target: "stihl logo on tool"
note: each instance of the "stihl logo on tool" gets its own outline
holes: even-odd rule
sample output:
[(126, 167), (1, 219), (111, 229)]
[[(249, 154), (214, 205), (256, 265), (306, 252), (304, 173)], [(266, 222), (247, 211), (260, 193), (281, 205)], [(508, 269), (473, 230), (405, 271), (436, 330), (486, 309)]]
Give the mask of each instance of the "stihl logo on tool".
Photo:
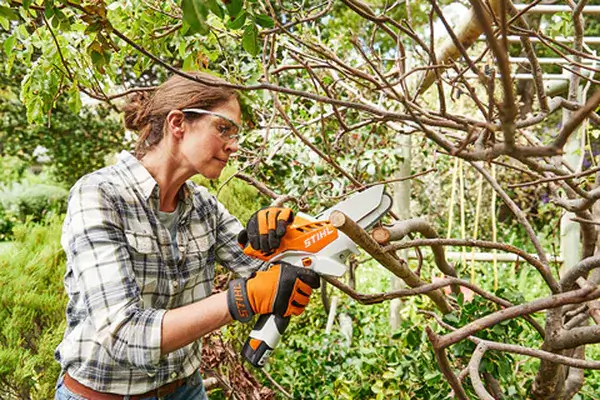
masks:
[(338, 238), (338, 231), (328, 221), (309, 221), (297, 215), (292, 225), (290, 226), (279, 247), (274, 253), (264, 254), (248, 246), (244, 249), (244, 253), (255, 258), (258, 258), (266, 261), (270, 260), (279, 254), (288, 251), (301, 251), (315, 254), (334, 241)]
[(324, 229), (319, 231), (304, 241), (305, 248), (309, 249), (311, 246), (315, 244), (322, 239), (326, 237), (335, 233), (334, 229), (329, 225), (327, 225)]

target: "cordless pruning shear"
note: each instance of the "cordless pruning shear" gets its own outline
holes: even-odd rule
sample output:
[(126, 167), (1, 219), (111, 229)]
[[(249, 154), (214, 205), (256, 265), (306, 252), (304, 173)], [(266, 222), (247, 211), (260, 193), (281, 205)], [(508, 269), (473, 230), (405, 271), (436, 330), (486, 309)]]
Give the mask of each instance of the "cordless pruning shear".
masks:
[[(340, 277), (346, 272), (346, 259), (351, 254), (360, 254), (355, 244), (348, 236), (334, 228), (328, 220), (330, 214), (334, 211), (341, 211), (353, 220), (364, 229), (371, 227), (388, 212), (392, 204), (392, 199), (384, 190), (384, 185), (377, 185), (362, 191), (326, 210), (315, 217), (300, 213), (295, 218), (282, 239), (280, 247), (273, 253), (265, 254), (248, 244), (244, 250), (245, 254), (271, 263), (282, 262), (311, 269), (321, 275)], [(243, 357), (256, 367), (262, 367), (279, 342), (289, 323), (289, 318), (273, 314), (266, 314), (259, 317), (242, 350)]]

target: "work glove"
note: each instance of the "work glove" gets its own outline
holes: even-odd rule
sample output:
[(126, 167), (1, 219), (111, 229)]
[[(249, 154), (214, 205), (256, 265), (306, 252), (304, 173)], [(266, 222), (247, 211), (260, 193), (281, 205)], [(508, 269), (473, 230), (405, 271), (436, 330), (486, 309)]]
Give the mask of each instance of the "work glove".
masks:
[(294, 219), (294, 215), (292, 210), (288, 208), (270, 207), (266, 207), (253, 214), (250, 218), (245, 229), (238, 234), (238, 241), (244, 249), (249, 242), (253, 248), (266, 254), (274, 252), (280, 246), (281, 240), (285, 234), (288, 225), (292, 223)]
[(243, 322), (247, 322), (256, 314), (275, 314), (285, 317), (292, 315), (301, 315), (309, 301), (312, 290), (320, 287), (320, 280), (318, 274), (309, 269), (297, 267), (284, 262), (272, 265), (267, 271), (256, 272), (249, 278), (236, 279), (230, 282), (228, 293), (228, 306), (230, 313), (234, 319)]

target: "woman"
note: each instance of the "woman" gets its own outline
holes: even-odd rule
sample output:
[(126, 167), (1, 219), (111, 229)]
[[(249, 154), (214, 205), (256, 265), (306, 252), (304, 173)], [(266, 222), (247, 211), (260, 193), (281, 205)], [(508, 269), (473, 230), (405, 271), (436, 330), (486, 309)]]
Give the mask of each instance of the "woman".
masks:
[[(198, 174), (210, 179), (217, 178), (238, 146), (241, 118), (240, 104), (234, 91), (222, 86), (207, 85), (175, 75), (163, 84), (148, 98), (138, 95), (125, 108), (125, 127), (140, 132), (134, 155), (122, 152), (117, 164), (99, 170), (80, 179), (71, 190), (61, 242), (67, 255), (65, 287), (69, 297), (66, 331), (55, 355), (63, 369), (57, 385), (56, 399), (147, 399), (156, 398), (183, 399), (205, 399), (206, 395), (198, 371), (201, 355), (201, 337), (235, 319), (246, 322), (255, 314), (277, 313), (284, 316), (301, 314), (308, 301), (312, 288), (318, 287), (318, 278), (309, 271), (285, 264), (271, 266), (268, 270), (254, 273), (263, 263), (245, 256), (235, 239), (242, 227), (214, 197), (187, 179)], [(240, 237), (259, 239), (260, 247), (265, 252), (276, 248), (293, 216), (289, 209), (266, 208), (256, 213)], [(230, 290), (210, 296), (216, 262), (247, 278), (231, 281)], [(218, 84), (223, 82), (207, 74), (193, 73), (196, 78)], [(232, 295), (235, 284), (237, 297)]]

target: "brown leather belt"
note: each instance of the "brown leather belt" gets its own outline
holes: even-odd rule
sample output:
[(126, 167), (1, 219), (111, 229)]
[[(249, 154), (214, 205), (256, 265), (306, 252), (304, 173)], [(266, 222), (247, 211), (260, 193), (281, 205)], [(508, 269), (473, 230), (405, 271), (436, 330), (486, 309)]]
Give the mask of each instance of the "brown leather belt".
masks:
[[(125, 396), (114, 394), (96, 391), (80, 383), (69, 375), (67, 371), (64, 377), (64, 384), (71, 392), (90, 400), (123, 400)], [(187, 382), (185, 378), (164, 385), (158, 388), (142, 394), (128, 396), (128, 400), (140, 400), (152, 397), (160, 398), (172, 394)]]

